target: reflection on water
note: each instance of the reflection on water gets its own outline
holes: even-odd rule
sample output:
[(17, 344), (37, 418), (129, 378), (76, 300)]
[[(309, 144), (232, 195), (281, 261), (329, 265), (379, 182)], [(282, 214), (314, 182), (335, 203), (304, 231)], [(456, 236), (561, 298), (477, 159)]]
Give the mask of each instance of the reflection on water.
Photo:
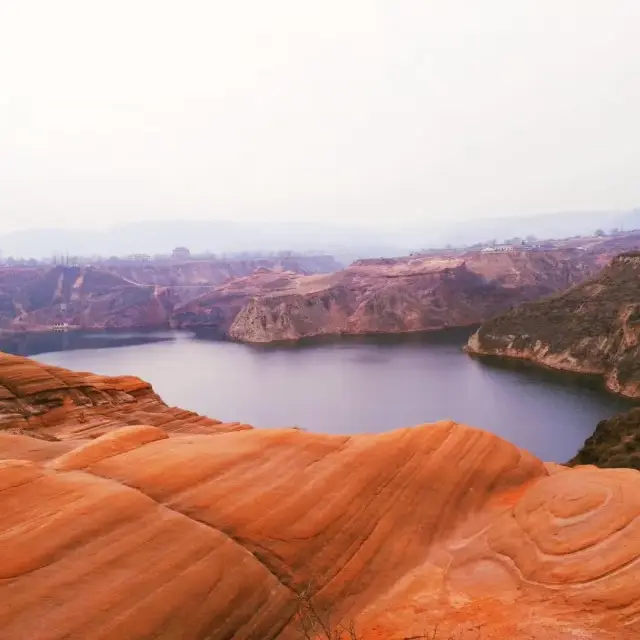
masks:
[[(201, 330), (193, 334), (168, 330), (148, 331), (118, 330), (88, 331), (51, 332), (12, 334), (0, 334), (0, 351), (16, 355), (32, 356), (40, 353), (84, 349), (95, 349), (131, 346), (183, 339), (198, 340), (205, 342), (217, 342), (220, 338), (216, 332)], [(393, 348), (398, 345), (430, 345), (459, 345), (464, 343), (474, 330), (464, 328), (432, 332), (421, 332), (393, 335), (343, 336), (323, 336), (292, 342), (246, 345), (245, 348), (268, 351), (279, 351), (309, 349), (322, 349), (332, 345), (338, 345), (346, 349), (357, 349), (363, 345), (375, 345), (378, 349)]]
[(363, 345), (375, 345), (377, 349), (393, 348), (399, 345), (453, 345), (457, 347), (466, 343), (468, 339), (477, 328), (475, 327), (447, 329), (438, 331), (424, 332), (426, 331), (393, 334), (343, 335), (334, 335), (318, 336), (311, 338), (304, 338), (296, 342), (278, 342), (274, 343), (247, 345), (254, 349), (273, 350), (291, 349), (295, 350), (304, 349), (321, 349), (328, 346), (338, 345), (342, 348), (356, 348)]
[(430, 334), (321, 340), (289, 345), (251, 346), (194, 337), (182, 332), (122, 332), (29, 336), (13, 349), (13, 353), (34, 354), (43, 361), (65, 367), (110, 375), (133, 374), (151, 382), (158, 393), (169, 403), (227, 421), (243, 421), (259, 427), (300, 426), (311, 431), (343, 434), (381, 431), (449, 418), (492, 431), (547, 460), (564, 461), (572, 457), (599, 421), (627, 408), (632, 404), (595, 388), (590, 380), (525, 365), (494, 360), (486, 361), (467, 356), (462, 350), (470, 330)]
[(579, 386), (595, 390), (599, 392), (605, 392), (604, 382), (601, 376), (581, 374), (567, 371), (562, 371), (549, 368), (535, 364), (531, 361), (516, 359), (509, 359), (493, 356), (477, 356), (472, 356), (485, 366), (504, 371), (523, 374), (532, 379), (537, 379), (544, 382), (552, 382), (557, 385), (574, 386)]
[(86, 332), (80, 331), (35, 333), (4, 335), (0, 335), (0, 351), (16, 355), (30, 356), (45, 352), (84, 349), (96, 349), (123, 346), (132, 346), (177, 339), (175, 332), (166, 331), (150, 332), (137, 332), (136, 331), (116, 331)]

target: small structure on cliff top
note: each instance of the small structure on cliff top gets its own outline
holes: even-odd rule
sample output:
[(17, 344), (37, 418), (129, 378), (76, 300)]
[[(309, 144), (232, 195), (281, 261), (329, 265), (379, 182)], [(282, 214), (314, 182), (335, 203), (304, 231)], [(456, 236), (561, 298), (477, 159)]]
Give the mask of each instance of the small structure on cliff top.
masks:
[(511, 252), (515, 250), (515, 247), (512, 245), (495, 245), (497, 246), (486, 247), (481, 250), (481, 253), (490, 253), (507, 252)]
[(175, 260), (181, 260), (179, 261), (189, 260), (191, 256), (190, 250), (185, 247), (176, 247), (172, 253), (172, 258)]

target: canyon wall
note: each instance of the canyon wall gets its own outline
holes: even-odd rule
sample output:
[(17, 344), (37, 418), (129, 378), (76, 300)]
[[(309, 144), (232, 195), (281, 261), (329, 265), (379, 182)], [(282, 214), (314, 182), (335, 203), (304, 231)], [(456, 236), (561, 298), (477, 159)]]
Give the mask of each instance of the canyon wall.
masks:
[(249, 342), (266, 342), (297, 339), (320, 335), (392, 333), (432, 330), (477, 324), (523, 301), (534, 300), (582, 281), (599, 270), (595, 259), (573, 251), (523, 252), (484, 254), (474, 253), (461, 257), (423, 257), (357, 261), (347, 269), (328, 275), (301, 276), (290, 272), (274, 279), (261, 273), (229, 283), (177, 307), (172, 316), (172, 325), (182, 328), (210, 328), (232, 339)]
[(529, 360), (552, 368), (600, 376), (609, 390), (633, 398), (640, 397), (640, 254), (631, 253), (618, 256), (596, 277), (563, 293), (537, 302), (523, 305), (485, 323), (470, 339), (467, 349), (472, 354), (497, 356)]
[(165, 405), (148, 384), (133, 377), (111, 378), (70, 371), (3, 354), (0, 361), (0, 622), (4, 637), (43, 640), (78, 638), (132, 640), (153, 638), (264, 640), (324, 637), (318, 624), (352, 626), (360, 640), (420, 637), (437, 629), (436, 638), (632, 639), (640, 634), (640, 475), (637, 471), (548, 465), (492, 434), (448, 421), (375, 435), (342, 436), (314, 434), (294, 429), (257, 430), (241, 424), (226, 424)]
[(267, 268), (281, 271), (286, 268), (304, 274), (328, 271), (340, 267), (331, 256), (302, 256), (302, 257), (244, 260), (188, 262), (183, 264), (163, 263), (122, 263), (116, 266), (86, 267), (74, 267), (0, 268), (0, 330), (17, 331), (45, 331), (62, 324), (81, 329), (146, 328), (168, 327), (171, 314), (175, 307), (214, 289), (227, 280)]
[(173, 307), (180, 299), (168, 288), (145, 286), (108, 272), (93, 268), (69, 267), (60, 266), (52, 268), (14, 270), (5, 273), (5, 279), (0, 281), (0, 290), (10, 302), (4, 308), (0, 328), (18, 331), (47, 330), (57, 324), (67, 324), (72, 327), (83, 328), (148, 327), (166, 326)]

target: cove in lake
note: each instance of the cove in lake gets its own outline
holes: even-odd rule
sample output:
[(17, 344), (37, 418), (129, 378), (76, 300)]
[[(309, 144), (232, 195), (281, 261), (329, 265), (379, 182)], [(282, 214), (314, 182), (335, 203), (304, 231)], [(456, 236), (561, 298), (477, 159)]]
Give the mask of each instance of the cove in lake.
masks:
[(0, 344), (0, 349), (23, 355), (37, 355), (37, 359), (50, 364), (109, 375), (132, 374), (149, 381), (166, 402), (226, 421), (242, 421), (258, 427), (300, 426), (310, 431), (340, 434), (372, 433), (448, 418), (494, 432), (543, 459), (562, 463), (574, 455), (599, 421), (631, 407), (632, 403), (608, 394), (588, 380), (519, 363), (479, 360), (468, 356), (461, 350), (470, 332), (450, 331), (394, 337), (354, 338), (262, 347), (201, 339), (186, 333), (172, 332), (141, 333), (135, 332), (46, 334), (30, 335)]

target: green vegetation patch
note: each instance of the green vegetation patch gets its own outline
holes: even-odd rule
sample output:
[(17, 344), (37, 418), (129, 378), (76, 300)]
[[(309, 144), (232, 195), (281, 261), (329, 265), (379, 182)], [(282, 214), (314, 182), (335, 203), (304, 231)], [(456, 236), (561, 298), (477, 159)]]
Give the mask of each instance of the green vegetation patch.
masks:
[(625, 413), (617, 415), (610, 419), (601, 421), (597, 426), (593, 435), (587, 439), (580, 451), (569, 463), (570, 465), (589, 464), (607, 468), (631, 468), (640, 470), (640, 407), (636, 407)]

